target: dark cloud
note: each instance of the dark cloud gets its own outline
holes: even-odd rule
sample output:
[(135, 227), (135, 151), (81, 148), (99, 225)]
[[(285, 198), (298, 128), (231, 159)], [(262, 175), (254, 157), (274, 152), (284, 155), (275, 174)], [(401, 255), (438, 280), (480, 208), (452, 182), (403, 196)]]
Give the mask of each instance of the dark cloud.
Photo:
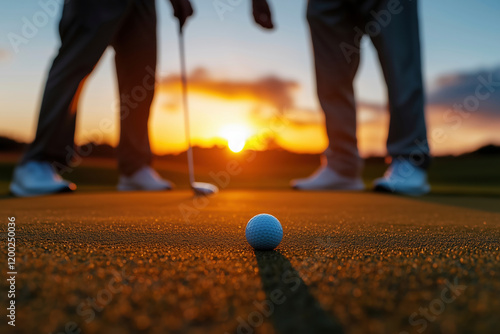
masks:
[[(274, 76), (269, 76), (252, 80), (243, 80), (215, 79), (204, 69), (198, 69), (189, 75), (189, 89), (191, 93), (205, 94), (219, 98), (230, 100), (250, 100), (255, 101), (256, 105), (252, 112), (255, 119), (264, 120), (277, 116), (273, 113), (269, 114), (260, 104), (266, 104), (275, 107), (277, 111), (283, 112), (288, 124), (301, 127), (323, 124), (324, 119), (320, 109), (307, 109), (296, 105), (294, 101), (294, 95), (299, 86), (297, 82)], [(448, 118), (456, 116), (448, 114), (450, 109), (454, 111), (454, 105), (477, 103), (477, 108), (474, 109), (474, 116), (462, 114), (463, 119), (469, 126), (476, 125), (484, 126), (496, 122), (500, 116), (500, 67), (492, 70), (485, 70), (444, 76), (438, 79), (433, 90), (427, 95), (427, 108), (432, 125), (446, 124)], [(359, 122), (365, 124), (379, 124), (381, 120), (385, 122), (388, 115), (387, 104), (367, 103), (360, 100), (357, 105)], [(168, 94), (169, 98), (164, 104), (164, 111), (179, 111), (180, 95), (180, 78), (177, 74), (162, 78), (159, 87), (161, 91), (175, 94)]]
[[(273, 76), (269, 76), (253, 80), (233, 80), (213, 79), (205, 69), (197, 69), (188, 77), (189, 85), (189, 90), (193, 92), (203, 93), (231, 100), (242, 99), (250, 99), (255, 101), (269, 104), (275, 107), (280, 111), (294, 107), (293, 91), (299, 87), (298, 83), (292, 80), (288, 80)], [(160, 83), (160, 88), (168, 91), (177, 88), (180, 83), (180, 77), (177, 75), (171, 75), (162, 79)]]
[(478, 113), (487, 114), (500, 115), (500, 67), (489, 70), (481, 70), (444, 76), (438, 79), (436, 83), (436, 88), (431, 91), (428, 95), (428, 102), (429, 106), (443, 107), (453, 109), (455, 105), (466, 105), (471, 110), (477, 111)]

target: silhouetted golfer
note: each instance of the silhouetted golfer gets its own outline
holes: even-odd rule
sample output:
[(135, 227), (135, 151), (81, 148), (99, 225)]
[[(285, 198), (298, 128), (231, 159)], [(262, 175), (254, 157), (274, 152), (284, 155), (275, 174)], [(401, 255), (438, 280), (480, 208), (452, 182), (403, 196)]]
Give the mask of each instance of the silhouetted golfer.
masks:
[[(60, 177), (56, 170), (70, 164), (73, 154), (75, 123), (80, 93), (86, 79), (98, 62), (107, 47), (111, 45), (115, 51), (115, 60), (120, 96), (120, 114), (121, 126), (118, 153), (119, 169), (121, 173), (118, 190), (166, 190), (172, 187), (170, 182), (161, 178), (150, 166), (151, 154), (148, 132), (148, 123), (150, 108), (154, 93), (157, 54), (156, 15), (155, 0), (72, 0), (65, 2), (59, 27), (61, 46), (49, 72), (41, 106), (36, 136), (14, 173), (14, 178), (10, 187), (12, 193), (17, 196), (33, 196), (73, 190), (76, 186)], [(189, 0), (171, 0), (175, 15), (182, 26), (193, 11)]]
[[(329, 145), (323, 156), (322, 165), (313, 175), (305, 179), (293, 180), (291, 183), (294, 188), (302, 190), (318, 190), (322, 189), (343, 190), (363, 190), (364, 185), (361, 179), (362, 161), (358, 155), (356, 132), (356, 107), (353, 88), (353, 80), (358, 68), (360, 57), (360, 41), (364, 34), (370, 37), (377, 51), (387, 86), (390, 115), (390, 123), (387, 144), (388, 153), (392, 158), (391, 164), (384, 177), (377, 179), (374, 184), (376, 190), (388, 191), (412, 195), (420, 195), (430, 191), (426, 171), (430, 160), (424, 113), (424, 95), (421, 68), (421, 56), (417, 4), (417, 0), (308, 0), (307, 17), (310, 27), (314, 52), (318, 97), (325, 116)], [(253, 9), (255, 21), (266, 28), (272, 28), (273, 24), (270, 11), (266, 0), (253, 0)]]

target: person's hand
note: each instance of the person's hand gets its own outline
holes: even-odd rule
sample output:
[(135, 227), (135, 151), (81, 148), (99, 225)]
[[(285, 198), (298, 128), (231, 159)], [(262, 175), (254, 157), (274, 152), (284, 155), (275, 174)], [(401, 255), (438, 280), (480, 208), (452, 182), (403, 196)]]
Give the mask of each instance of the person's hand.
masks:
[(180, 28), (182, 29), (187, 19), (194, 13), (193, 9), (189, 0), (170, 0), (171, 3), (174, 11), (174, 16), (179, 19)]
[(272, 16), (267, 0), (252, 0), (253, 13), (254, 21), (261, 26), (266, 29), (273, 29), (274, 26), (272, 20)]

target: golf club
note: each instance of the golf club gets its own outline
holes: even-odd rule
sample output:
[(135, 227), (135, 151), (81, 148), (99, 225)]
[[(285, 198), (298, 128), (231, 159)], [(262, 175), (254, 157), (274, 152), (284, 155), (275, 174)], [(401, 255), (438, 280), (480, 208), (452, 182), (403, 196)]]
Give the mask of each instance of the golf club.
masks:
[(181, 67), (182, 96), (183, 100), (183, 106), (185, 129), (186, 138), (188, 145), (187, 155), (189, 174), (189, 180), (191, 188), (197, 196), (208, 196), (218, 192), (218, 187), (209, 183), (199, 182), (195, 182), (193, 154), (190, 135), (190, 126), (188, 102), (187, 89), (187, 81), (185, 59), (185, 51), (183, 29), (180, 25), (179, 34), (179, 44)]

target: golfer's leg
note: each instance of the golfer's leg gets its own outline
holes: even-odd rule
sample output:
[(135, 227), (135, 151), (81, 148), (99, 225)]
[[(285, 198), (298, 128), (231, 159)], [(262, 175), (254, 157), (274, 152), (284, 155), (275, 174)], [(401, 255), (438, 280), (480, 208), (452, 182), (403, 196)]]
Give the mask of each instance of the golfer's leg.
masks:
[(353, 82), (359, 63), (359, 40), (362, 35), (356, 36), (355, 25), (355, 19), (353, 9), (348, 6), (345, 1), (337, 0), (310, 0), (308, 5), (307, 16), (311, 32), (315, 63), (317, 91), (320, 104), (325, 114), (326, 128), (329, 141), (329, 146), (325, 154), (328, 161), (328, 166), (343, 176), (352, 177), (358, 177), (363, 164), (358, 154), (356, 132), (356, 108), (353, 87)]
[(134, 0), (134, 6), (114, 38), (113, 45), (116, 51), (115, 61), (120, 94), (121, 122), (120, 141), (118, 151), (119, 167), (121, 174), (130, 175), (142, 167), (151, 163), (151, 154), (148, 130), (148, 121), (155, 88), (155, 74), (157, 57), (156, 12), (154, 0)]
[(393, 6), (394, 0), (383, 0), (378, 2), (374, 9), (375, 12), (386, 11), (391, 7), (393, 12), (385, 22), (389, 22), (381, 25), (380, 33), (372, 35), (372, 40), (377, 50), (388, 89), (389, 107), (391, 116), (387, 144), (388, 152), (393, 158), (402, 157), (410, 160), (414, 165), (425, 168), (429, 165), (429, 149), (427, 141), (426, 127), (424, 111), (424, 94), (421, 65), (421, 57), (417, 0), (402, 0), (397, 8)]
[(50, 69), (41, 106), (36, 137), (23, 158), (23, 162), (33, 160), (48, 161), (66, 166), (70, 163), (73, 156), (73, 149), (76, 115), (80, 93), (85, 79), (91, 72), (110, 42), (120, 18), (124, 10), (124, 1), (116, 0), (108, 1), (101, 4), (101, 0), (74, 0), (65, 2), (59, 29), (61, 40), (61, 45), (58, 53)]

